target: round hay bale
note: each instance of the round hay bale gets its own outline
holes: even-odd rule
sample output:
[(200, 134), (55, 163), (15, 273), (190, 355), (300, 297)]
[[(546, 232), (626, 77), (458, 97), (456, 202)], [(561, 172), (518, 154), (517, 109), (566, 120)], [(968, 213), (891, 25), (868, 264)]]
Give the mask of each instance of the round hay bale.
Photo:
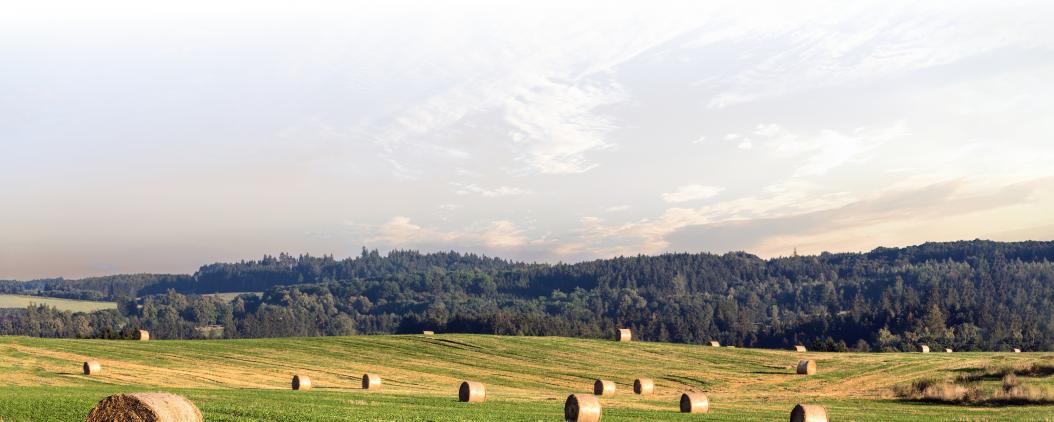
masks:
[(597, 379), (594, 383), (593, 391), (594, 395), (602, 395), (607, 396), (614, 395), (616, 390), (616, 384), (612, 381)]
[(432, 336), (435, 334), (434, 331), (429, 331), (427, 330), (422, 332), (422, 334), (425, 336)]
[(134, 335), (135, 339), (139, 341), (149, 341), (150, 339), (150, 335), (148, 331), (146, 330), (137, 330), (137, 331)]
[(625, 328), (621, 328), (623, 329), (618, 329), (616, 333), (617, 341), (622, 342), (628, 342), (632, 340), (632, 334), (631, 329)]
[(634, 393), (639, 395), (648, 394), (652, 394), (654, 391), (654, 381), (650, 378), (639, 378), (634, 381), (633, 388)]
[(715, 347), (721, 347), (720, 342), (718, 341), (710, 341), (710, 346)]
[(102, 368), (101, 364), (98, 361), (92, 360), (83, 362), (83, 373), (86, 375), (96, 375), (102, 372)]
[(828, 422), (827, 412), (825, 407), (817, 405), (808, 405), (798, 404), (793, 409), (790, 416), (790, 422)]
[(816, 364), (814, 360), (800, 360), (797, 366), (796, 374), (810, 375), (814, 375), (817, 369)]
[(566, 398), (564, 412), (566, 421), (577, 422), (599, 422), (601, 419), (602, 408), (599, 400), (596, 396), (587, 394), (571, 394)]
[(930, 349), (928, 345), (921, 345), (920, 348), (920, 352), (923, 353), (930, 353)]
[(1013, 351), (1015, 353), (1021, 353), (1021, 349), (1017, 348), (1014, 348)]
[(461, 383), (459, 390), (459, 401), (471, 403), (484, 402), (486, 397), (485, 385), (479, 382), (465, 381)]
[(796, 352), (806, 352), (807, 350), (805, 346), (801, 345), (797, 345), (795, 346), (794, 347)]
[(293, 390), (308, 390), (312, 389), (312, 383), (311, 379), (307, 376), (297, 374), (293, 376), (291, 384)]
[(116, 394), (105, 398), (96, 405), (90, 412), (86, 420), (88, 422), (111, 422), (115, 421), (148, 422), (204, 422), (201, 412), (192, 402), (181, 396), (169, 393), (157, 392), (153, 393)]
[(945, 351), (947, 353), (953, 353), (953, 349), (949, 348), (946, 348)]
[(362, 376), (362, 389), (373, 390), (380, 389), (382, 384), (381, 376), (375, 374), (371, 374), (367, 373)]
[(705, 393), (696, 391), (690, 391), (682, 394), (680, 401), (680, 412), (685, 413), (709, 413), (709, 400)]

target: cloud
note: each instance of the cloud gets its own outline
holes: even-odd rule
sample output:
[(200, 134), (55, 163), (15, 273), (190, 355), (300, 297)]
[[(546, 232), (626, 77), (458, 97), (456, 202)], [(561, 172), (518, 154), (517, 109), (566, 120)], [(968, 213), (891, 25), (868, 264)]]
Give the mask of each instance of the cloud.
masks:
[(709, 198), (717, 195), (725, 189), (718, 187), (701, 185), (697, 184), (680, 186), (676, 191), (662, 194), (663, 201), (674, 203), (686, 202), (691, 201)]
[(762, 124), (757, 127), (755, 134), (762, 137), (761, 142), (771, 151), (787, 159), (799, 162), (792, 177), (820, 176), (845, 165), (864, 161), (867, 154), (890, 140), (909, 135), (903, 123), (886, 128), (876, 129), (864, 127), (857, 128), (847, 133), (831, 129), (824, 129), (813, 135), (804, 135), (792, 132), (776, 124)]
[(479, 238), (485, 245), (495, 248), (508, 248), (521, 246), (527, 243), (527, 238), (522, 230), (515, 226), (512, 222), (505, 220), (500, 220), (494, 222), (479, 234)]
[(895, 77), (910, 72), (944, 66), (979, 56), (1003, 47), (1050, 45), (1046, 30), (1030, 16), (990, 4), (962, 2), (953, 5), (854, 2), (828, 3), (821, 8), (799, 7), (774, 7), (764, 12), (750, 14), (750, 18), (729, 19), (700, 33), (688, 46), (705, 51), (713, 51), (719, 61), (724, 47), (737, 53), (726, 73), (709, 75), (698, 84), (714, 93), (706, 103), (709, 108), (716, 109), (827, 87)]
[(451, 183), (456, 188), (455, 193), (462, 195), (477, 194), (486, 197), (499, 197), (520, 195), (524, 195), (532, 193), (530, 190), (516, 187), (506, 186), (500, 186), (496, 188), (487, 188), (481, 187), (475, 184), (465, 184)]
[(616, 205), (605, 208), (604, 212), (617, 212), (624, 211), (630, 208), (629, 205), (621, 204), (623, 205)]
[(605, 140), (606, 134), (617, 127), (610, 118), (593, 112), (595, 108), (620, 101), (625, 97), (620, 86), (610, 79), (604, 82), (570, 85), (562, 84), (550, 79), (543, 79), (530, 86), (524, 86), (504, 103), (504, 119), (512, 128), (508, 135), (521, 151), (517, 159), (538, 172), (553, 174), (580, 173), (594, 168), (596, 164), (586, 159), (585, 154), (589, 151), (608, 147), (609, 143)]
[[(1052, 180), (1048, 178), (981, 191), (972, 189), (962, 181), (950, 181), (912, 189), (882, 191), (871, 197), (830, 208), (798, 213), (791, 213), (760, 218), (720, 220), (682, 226), (664, 236), (669, 249), (719, 251), (745, 250), (768, 255), (786, 253), (793, 247), (823, 248), (813, 252), (851, 245), (863, 249), (881, 246), (883, 242), (875, 236), (919, 236), (909, 242), (932, 240), (921, 235), (919, 229), (935, 222), (980, 212), (1018, 205), (1030, 201), (1033, 193)], [(981, 236), (985, 232), (965, 230), (960, 227), (966, 238)]]
[(459, 248), (474, 249), (482, 248), (509, 249), (528, 245), (531, 241), (523, 230), (511, 221), (505, 220), (497, 220), (482, 226), (465, 228), (461, 230), (451, 231), (422, 226), (414, 223), (407, 216), (395, 216), (384, 224), (374, 229), (372, 234), (365, 239), (368, 244), (378, 244), (394, 248), (455, 249)]

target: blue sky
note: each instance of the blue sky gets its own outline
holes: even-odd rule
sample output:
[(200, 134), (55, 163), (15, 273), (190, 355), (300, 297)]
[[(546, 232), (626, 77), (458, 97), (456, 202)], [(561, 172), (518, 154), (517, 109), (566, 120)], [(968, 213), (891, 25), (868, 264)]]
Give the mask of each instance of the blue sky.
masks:
[(94, 3), (41, 1), (0, 7), (0, 278), (71, 277), (127, 272), (190, 272), (202, 263), (257, 257), (269, 252), (356, 255), (361, 247), (468, 251), (532, 261), (571, 261), (643, 253), (744, 250), (764, 256), (860, 250), (938, 240), (985, 238), (1001, 240), (1054, 239), (1054, 83), (1054, 8), (1047, 2), (441, 2), (171, 2), (165, 5), (117, 1)]

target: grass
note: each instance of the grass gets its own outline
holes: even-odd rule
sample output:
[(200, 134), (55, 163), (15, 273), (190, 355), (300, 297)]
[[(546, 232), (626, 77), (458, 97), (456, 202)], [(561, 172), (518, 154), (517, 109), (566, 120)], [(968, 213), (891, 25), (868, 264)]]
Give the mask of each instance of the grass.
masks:
[(62, 311), (85, 312), (90, 312), (105, 309), (116, 309), (117, 304), (114, 302), (78, 300), (37, 296), (32, 296), (5, 294), (0, 294), (0, 308), (25, 308), (33, 304), (45, 304)]
[(212, 293), (202, 295), (204, 296), (211, 296), (219, 298), (227, 302), (231, 302), (240, 295), (249, 294), (257, 296), (261, 296), (263, 292), (229, 292), (227, 293)]
[[(435, 336), (382, 336), (147, 342), (0, 337), (0, 417), (5, 421), (81, 421), (95, 403), (111, 393), (137, 391), (169, 391), (184, 395), (198, 405), (209, 421), (275, 420), (280, 421), (560, 421), (564, 399), (571, 393), (590, 392), (594, 378), (615, 380), (619, 392), (612, 398), (602, 398), (604, 421), (784, 421), (796, 403), (824, 404), (836, 421), (993, 421), (1050, 420), (1054, 406), (963, 406), (900, 400), (892, 394), (892, 386), (914, 380), (951, 377), (976, 368), (1049, 362), (1053, 355), (1041, 353), (880, 354), (795, 352), (635, 342), (630, 343), (549, 337), (509, 337), (443, 334)], [(712, 411), (706, 415), (677, 414), (679, 394), (690, 388), (708, 392)], [(456, 402), (458, 383), (466, 378), (487, 384), (488, 401), (479, 405)], [(638, 376), (654, 378), (657, 387), (653, 396), (632, 395), (632, 381)], [(310, 391), (291, 391), (288, 384), (294, 372), (309, 375), (317, 388)], [(359, 389), (362, 373), (380, 373), (385, 384), (380, 392)], [(818, 374), (811, 376), (794, 375), (794, 367), (800, 357), (817, 360)], [(100, 360), (104, 368), (102, 376), (81, 376), (80, 362), (90, 357)]]

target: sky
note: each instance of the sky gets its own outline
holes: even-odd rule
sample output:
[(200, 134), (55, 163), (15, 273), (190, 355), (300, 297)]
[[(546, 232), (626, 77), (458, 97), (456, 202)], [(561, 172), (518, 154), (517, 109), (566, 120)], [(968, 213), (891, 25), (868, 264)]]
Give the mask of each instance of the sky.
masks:
[(764, 257), (850, 251), (959, 239), (1052, 240), (1054, 230), (1054, 3), (1044, 1), (708, 2), (517, 1), (230, 2), (42, 1), (0, 4), (0, 279), (69, 278), (120, 273), (191, 273), (203, 264), (287, 253), (350, 256), (367, 249), (457, 250), (526, 261), (568, 262), (635, 254), (746, 251)]

